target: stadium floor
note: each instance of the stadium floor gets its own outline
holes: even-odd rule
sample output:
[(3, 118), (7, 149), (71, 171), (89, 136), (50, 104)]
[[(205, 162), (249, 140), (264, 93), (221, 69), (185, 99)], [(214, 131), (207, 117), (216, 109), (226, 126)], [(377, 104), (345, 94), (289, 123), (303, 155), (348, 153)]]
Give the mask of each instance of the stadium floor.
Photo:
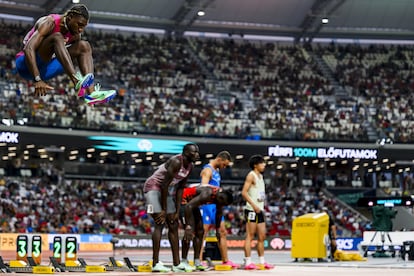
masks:
[[(304, 276), (302, 275), (311, 276), (332, 275), (339, 276), (362, 275), (366, 276), (399, 275), (397, 276), (414, 275), (414, 261), (405, 261), (397, 257), (383, 257), (381, 258), (369, 256), (366, 261), (322, 262), (296, 262), (291, 258), (290, 251), (265, 251), (266, 262), (276, 265), (273, 270), (261, 270), (249, 271), (243, 270), (221, 271), (191, 272), (193, 273), (157, 273), (165, 275), (200, 275), (204, 274), (215, 275), (227, 275), (231, 276), (238, 275), (248, 275), (248, 273), (254, 273), (254, 275), (269, 275)], [(115, 259), (120, 260), (128, 256), (134, 265), (138, 265), (146, 263), (151, 257), (152, 251), (147, 249), (145, 250), (117, 250), (114, 255)], [(106, 264), (111, 256), (107, 253), (83, 252), (77, 256), (84, 258), (87, 263), (93, 265)], [(121, 275), (125, 276), (136, 275), (153, 275), (153, 273), (145, 272), (130, 272), (111, 271), (103, 273), (57, 272), (54, 274), (76, 276), (87, 275), (91, 276), (110, 275)], [(228, 252), (230, 257), (235, 263), (242, 263), (243, 258), (243, 254), (242, 250), (232, 250)], [(160, 254), (160, 260), (167, 264), (171, 263), (171, 252), (168, 250), (162, 250)], [(252, 255), (252, 260), (257, 262), (257, 255), (255, 251)], [(19, 275), (31, 275), (33, 274), (19, 273)], [(47, 265), (46, 261), (41, 263)]]

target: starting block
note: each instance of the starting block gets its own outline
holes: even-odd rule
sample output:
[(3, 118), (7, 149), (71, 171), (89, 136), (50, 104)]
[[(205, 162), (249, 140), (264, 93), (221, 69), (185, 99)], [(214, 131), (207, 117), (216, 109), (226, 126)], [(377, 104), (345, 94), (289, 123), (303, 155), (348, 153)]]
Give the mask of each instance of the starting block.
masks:
[(152, 266), (148, 264), (144, 264), (146, 265), (138, 265), (138, 267), (137, 271), (140, 272), (152, 272)]
[(208, 265), (208, 269), (206, 270), (211, 270), (213, 269), (217, 271), (229, 271), (233, 270), (233, 267), (230, 265), (226, 265), (221, 263), (221, 260), (219, 261), (220, 263), (218, 264), (217, 265), (217, 261), (213, 262), (210, 257), (206, 257), (206, 259), (205, 259)]
[(90, 273), (99, 273), (106, 272), (106, 267), (103, 265), (88, 265), (83, 258), (78, 258), (78, 261), (80, 264), (85, 270), (85, 272)]
[(222, 263), (222, 261), (215, 261), (213, 262), (210, 258), (206, 258), (207, 263), (209, 268), (210, 268), (209, 270), (213, 269), (217, 271), (229, 271), (236, 270), (240, 268), (240, 265), (233, 266), (231, 265)]
[(222, 257), (221, 256), (220, 250), (219, 250), (217, 237), (206, 237), (205, 241), (205, 245), (203, 254), (204, 258), (209, 258), (212, 260), (217, 261), (221, 261)]
[(124, 257), (124, 261), (126, 265), (132, 273), (133, 272), (138, 272), (138, 267), (134, 266), (131, 261), (128, 257)]
[(87, 265), (85, 268), (85, 272), (88, 273), (101, 273), (106, 272), (106, 267), (102, 265)]
[(54, 267), (56, 272), (64, 272), (65, 270), (65, 265), (62, 264), (58, 262), (58, 260), (52, 256), (49, 257), (51, 265)]
[(148, 262), (141, 265), (138, 265), (138, 272), (152, 272), (152, 260), (148, 261)]
[(9, 264), (10, 267), (27, 267), (28, 265), (25, 261), (19, 260), (11, 260)]
[(55, 271), (54, 267), (50, 266), (34, 266), (32, 270), (32, 273), (35, 274), (54, 274), (55, 272)]
[[(106, 267), (102, 265), (88, 265), (84, 259), (79, 257), (77, 261), (69, 260), (66, 262), (66, 266), (67, 270), (71, 272), (74, 271), (92, 273), (97, 273), (106, 272)], [(81, 270), (77, 270), (78, 267)]]
[(110, 261), (106, 266), (106, 270), (109, 271), (118, 271), (129, 272), (131, 271), (129, 267), (123, 262), (122, 261), (118, 261), (113, 257), (109, 257), (109, 261)]
[(228, 271), (233, 270), (232, 266), (231, 265), (217, 264), (214, 266), (214, 270), (219, 271)]
[(32, 273), (33, 269), (32, 267), (28, 265), (25, 261), (21, 260), (11, 260), (9, 263), (9, 267), (12, 272), (27, 273)]
[(86, 271), (85, 266), (80, 263), (79, 261), (67, 260), (65, 263), (65, 270), (69, 272), (84, 272)]
[(20, 260), (11, 260), (9, 264), (9, 267), (10, 271), (18, 273), (23, 273), (44, 274), (54, 274), (56, 269), (52, 266), (32, 265), (28, 264), (24, 261)]

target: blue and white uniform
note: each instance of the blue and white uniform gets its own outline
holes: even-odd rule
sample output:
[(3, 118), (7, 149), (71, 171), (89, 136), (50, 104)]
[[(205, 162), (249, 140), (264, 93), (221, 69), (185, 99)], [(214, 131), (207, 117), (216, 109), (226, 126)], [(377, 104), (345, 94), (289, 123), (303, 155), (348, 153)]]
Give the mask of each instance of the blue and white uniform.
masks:
[[(209, 224), (207, 225), (215, 224), (216, 208), (216, 204), (206, 204), (199, 207), (202, 215), (203, 223), (204, 224)], [(212, 177), (210, 180), (208, 184), (215, 186), (220, 187), (221, 177), (221, 176), (218, 169), (213, 168), (210, 164), (206, 164), (203, 168), (204, 169), (208, 168), (212, 170)], [(224, 217), (222, 217), (222, 222), (224, 219)]]

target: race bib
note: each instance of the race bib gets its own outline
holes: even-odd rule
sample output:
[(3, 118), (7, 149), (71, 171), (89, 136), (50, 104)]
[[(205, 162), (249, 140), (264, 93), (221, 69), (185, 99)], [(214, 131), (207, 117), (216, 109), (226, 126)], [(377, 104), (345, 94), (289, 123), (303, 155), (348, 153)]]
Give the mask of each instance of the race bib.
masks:
[(153, 206), (152, 204), (148, 204), (147, 207), (147, 213), (149, 214), (153, 214), (154, 211)]
[(264, 191), (260, 192), (258, 195), (258, 200), (257, 198), (258, 202), (264, 202), (265, 200), (265, 196), (266, 196)]
[(256, 216), (256, 213), (254, 212), (249, 212), (248, 215), (248, 219), (249, 221), (254, 220), (255, 220)]

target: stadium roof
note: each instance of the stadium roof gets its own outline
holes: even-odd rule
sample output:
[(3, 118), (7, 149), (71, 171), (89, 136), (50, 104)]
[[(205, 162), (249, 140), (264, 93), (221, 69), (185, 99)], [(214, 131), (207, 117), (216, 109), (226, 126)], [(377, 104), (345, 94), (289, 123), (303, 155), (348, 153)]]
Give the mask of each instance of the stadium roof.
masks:
[[(168, 32), (181, 33), (187, 31), (202, 32), (216, 32), (234, 35), (264, 35), (293, 37), (297, 41), (305, 39), (310, 41), (314, 38), (391, 39), (412, 39), (414, 35), (414, 1), (409, 0), (261, 0), (113, 0), (80, 0), (87, 5), (91, 14), (91, 24), (110, 24), (126, 26), (162, 29)], [(1, 13), (32, 17), (34, 19), (51, 12), (62, 13), (73, 5), (71, 0), (0, 0)], [(197, 15), (198, 10), (203, 10), (205, 15), (201, 17)], [(323, 24), (321, 18), (329, 18), (329, 23)]]

